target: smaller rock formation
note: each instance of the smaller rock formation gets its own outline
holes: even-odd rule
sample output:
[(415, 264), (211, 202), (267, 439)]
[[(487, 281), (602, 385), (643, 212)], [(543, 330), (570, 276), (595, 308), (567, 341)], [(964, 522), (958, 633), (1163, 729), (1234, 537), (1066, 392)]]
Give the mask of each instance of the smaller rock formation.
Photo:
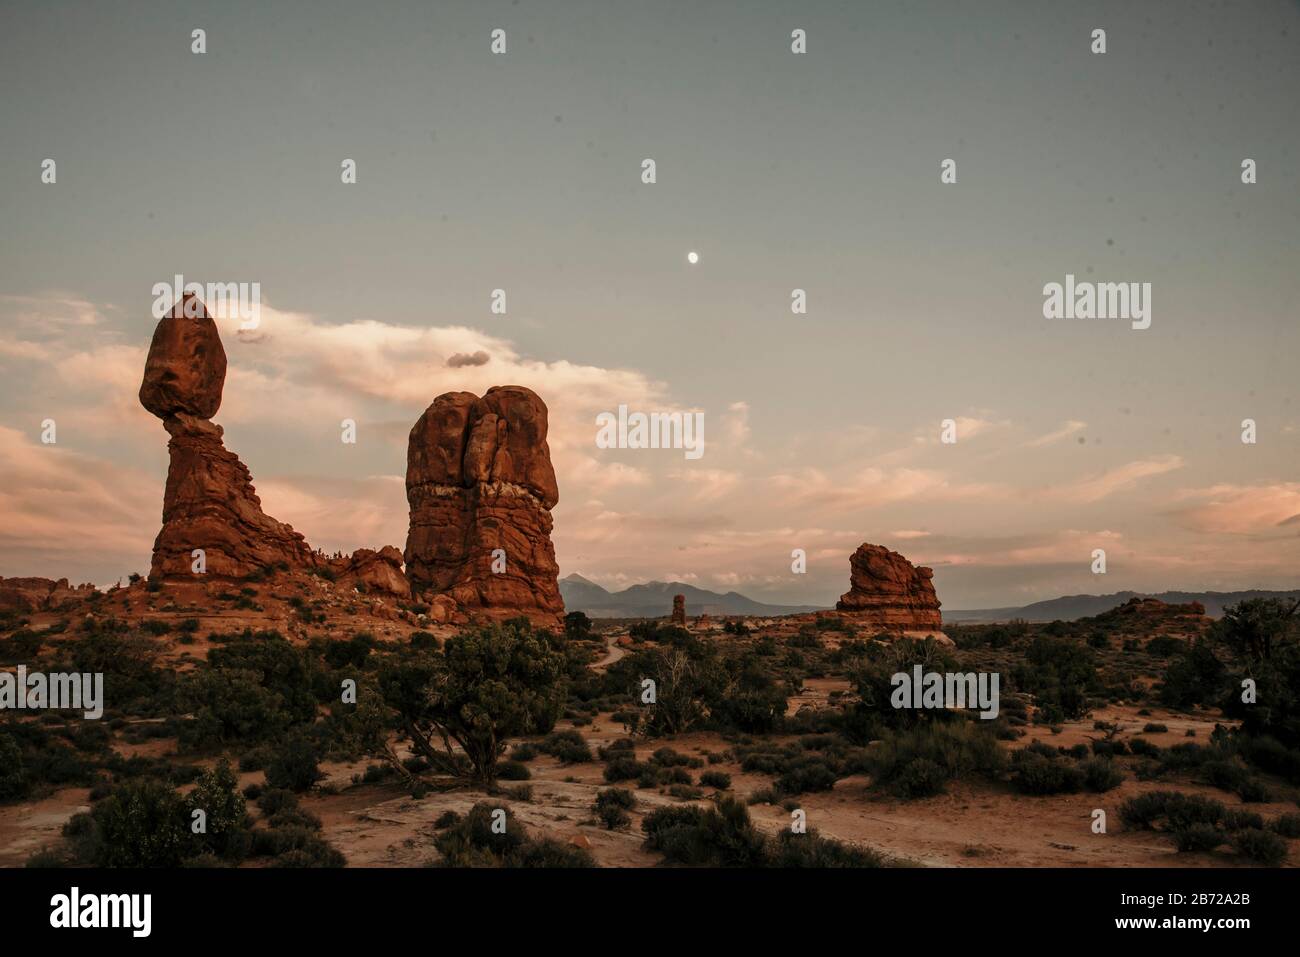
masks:
[(932, 583), (933, 571), (929, 567), (915, 566), (903, 556), (882, 546), (863, 543), (850, 558), (851, 574), (850, 590), (841, 597), (836, 606), (837, 610), (848, 613), (881, 630), (906, 632), (937, 631), (942, 627), (939, 601)]
[(411, 522), (405, 552), (407, 574), (414, 594), (456, 622), (468, 619), (498, 620), (522, 615), (546, 627), (562, 628), (564, 608), (558, 585), (558, 569), (550, 536), (553, 526), (550, 511), (558, 501), (558, 489), (547, 443), (548, 418), (545, 403), (527, 387), (499, 385), (481, 397), (465, 392), (447, 393), (435, 399), (412, 428), (409, 439), (406, 483)]
[(364, 548), (357, 550), (350, 555), (328, 561), (328, 566), (335, 576), (335, 581), (343, 585), (350, 585), (367, 594), (383, 594), (405, 597), (410, 597), (410, 587), (402, 569), (402, 554), (395, 546), (386, 546), (377, 551)]
[(57, 610), (66, 603), (87, 599), (96, 591), (92, 584), (84, 584), (74, 587), (70, 586), (67, 579), (52, 580), (38, 577), (6, 578), (0, 577), (0, 609), (27, 613)]
[(673, 605), (671, 617), (671, 624), (685, 627), (686, 623), (685, 606), (685, 595), (678, 594), (673, 596)]
[(1124, 604), (1117, 607), (1114, 612), (1119, 615), (1166, 619), (1173, 618), (1201, 618), (1205, 616), (1205, 606), (1196, 600), (1185, 604), (1171, 604), (1155, 598), (1141, 597), (1133, 597)]

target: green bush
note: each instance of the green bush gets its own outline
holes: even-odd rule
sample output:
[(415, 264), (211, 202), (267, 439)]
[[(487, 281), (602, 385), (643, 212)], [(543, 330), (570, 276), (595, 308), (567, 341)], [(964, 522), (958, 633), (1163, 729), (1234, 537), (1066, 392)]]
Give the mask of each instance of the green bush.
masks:
[(1198, 795), (1189, 795), (1179, 792), (1157, 791), (1130, 798), (1122, 803), (1119, 810), (1121, 819), (1127, 826), (1153, 830), (1158, 822), (1165, 821), (1167, 831), (1183, 830), (1194, 824), (1216, 825), (1224, 821), (1226, 809), (1221, 802)]
[(1197, 852), (1208, 852), (1213, 850), (1224, 842), (1225, 834), (1212, 825), (1200, 823), (1189, 825), (1172, 833), (1176, 848), (1180, 853)]
[(731, 784), (731, 776), (724, 772), (714, 770), (710, 770), (702, 773), (699, 777), (699, 782), (702, 786), (714, 788), (720, 790), (726, 790), (730, 788)]
[[(583, 849), (546, 839), (537, 841), (530, 839), (526, 830), (508, 810), (481, 802), (474, 805), (465, 817), (448, 824), (435, 839), (435, 846), (442, 857), (441, 866), (453, 867), (589, 867), (595, 864), (589, 853)], [(499, 820), (505, 825), (499, 834), (495, 824)]]
[(1237, 832), (1232, 836), (1231, 843), (1234, 850), (1240, 855), (1263, 865), (1273, 867), (1281, 865), (1285, 860), (1287, 852), (1286, 842), (1275, 833), (1257, 828), (1247, 828)]
[(498, 778), (510, 781), (523, 781), (531, 779), (531, 772), (526, 765), (518, 761), (511, 760), (503, 762), (498, 762), (496, 771)]
[(23, 797), (28, 792), (29, 780), (24, 765), (21, 749), (13, 738), (4, 732), (0, 732), (0, 801), (7, 801)]
[(593, 760), (593, 756), (588, 744), (577, 730), (553, 731), (535, 746), (540, 751), (556, 758), (565, 764), (582, 763)]
[(190, 835), (197, 838), (200, 848), (199, 853), (208, 852), (226, 861), (238, 861), (248, 854), (251, 842), (246, 802), (238, 789), (238, 779), (229, 762), (224, 759), (214, 767), (204, 772), (186, 798), (192, 821), (194, 810), (202, 810), (206, 817), (206, 834)]
[[(866, 763), (877, 784), (892, 788), (903, 797), (918, 796), (917, 787), (937, 780), (943, 782), (972, 775), (995, 777), (1004, 767), (1004, 755), (992, 730), (976, 722), (960, 720), (940, 723), (928, 722), (911, 729), (888, 732), (866, 757)], [(939, 768), (937, 772), (928, 765), (920, 765), (918, 769), (906, 770), (920, 758)], [(937, 793), (927, 788), (921, 793)]]
[(278, 750), (265, 771), (267, 783), (271, 788), (300, 792), (307, 791), (324, 776), (318, 766), (316, 750), (311, 741), (302, 736), (294, 736), (287, 740), (283, 746)]
[(79, 846), (89, 851), (89, 863), (98, 867), (154, 868), (178, 866), (185, 855), (189, 836), (187, 807), (184, 800), (169, 786), (152, 778), (128, 781), (116, 787), (110, 795), (96, 804), (90, 814), (93, 835), (84, 829), (79, 836), (89, 838)]
[(1289, 812), (1281, 815), (1272, 821), (1269, 826), (1278, 834), (1287, 838), (1300, 838), (1300, 813)]

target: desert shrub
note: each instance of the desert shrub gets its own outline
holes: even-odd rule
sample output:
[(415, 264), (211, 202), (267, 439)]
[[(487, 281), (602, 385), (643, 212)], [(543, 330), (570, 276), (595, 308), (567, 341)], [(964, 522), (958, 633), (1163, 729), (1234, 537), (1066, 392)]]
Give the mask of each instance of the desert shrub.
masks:
[(1157, 791), (1131, 798), (1122, 803), (1119, 810), (1120, 816), (1126, 826), (1144, 829), (1154, 829), (1157, 823), (1165, 821), (1165, 829), (1171, 831), (1183, 830), (1194, 824), (1217, 825), (1225, 819), (1225, 807), (1221, 802), (1200, 796), (1168, 791)]
[(17, 742), (9, 735), (0, 730), (0, 801), (12, 800), (23, 797), (27, 792), (29, 785), (29, 780), (24, 764), (21, 750)]
[(1128, 745), (1132, 754), (1145, 757), (1156, 758), (1160, 755), (1161, 749), (1156, 745), (1146, 739), (1134, 738), (1128, 741)]
[(1276, 867), (1285, 861), (1287, 850), (1286, 842), (1275, 833), (1257, 828), (1248, 828), (1236, 832), (1231, 839), (1232, 848), (1240, 855), (1265, 866)]
[(367, 632), (359, 632), (346, 640), (331, 639), (325, 644), (323, 658), (330, 667), (335, 669), (354, 668), (363, 668), (375, 644), (374, 636)]
[(660, 808), (643, 818), (642, 828), (646, 835), (645, 848), (662, 853), (667, 862), (691, 866), (732, 867), (759, 867), (766, 862), (765, 838), (751, 823), (747, 809), (739, 801), (724, 797), (716, 808), (703, 808), (697, 805)]
[(810, 756), (798, 759), (788, 764), (785, 770), (776, 781), (777, 788), (786, 794), (798, 794), (808, 792), (824, 791), (832, 789), (838, 776), (832, 768), (822, 759)]
[(720, 790), (726, 790), (730, 788), (731, 784), (731, 776), (724, 772), (714, 770), (710, 770), (702, 773), (699, 777), (699, 782), (702, 786), (711, 787)]
[(1280, 835), (1287, 838), (1300, 838), (1300, 813), (1290, 812), (1282, 814), (1269, 823), (1270, 828)]
[(281, 788), (270, 788), (263, 791), (257, 799), (257, 805), (262, 814), (268, 818), (286, 810), (295, 809), (299, 806), (297, 797), (292, 791)]
[[(867, 767), (881, 786), (892, 787), (906, 780), (912, 783), (894, 789), (903, 796), (916, 796), (913, 786), (916, 782), (932, 781), (936, 775), (944, 782), (969, 775), (994, 776), (1000, 772), (1004, 763), (1003, 754), (992, 731), (970, 720), (918, 725), (913, 729), (888, 733), (866, 758)], [(904, 775), (909, 765), (918, 760), (928, 761), (939, 768), (938, 772), (923, 764), (905, 780)]]
[(438, 647), (438, 640), (436, 636), (429, 632), (421, 630), (416, 630), (411, 633), (409, 637), (410, 646), (416, 650), (427, 651), (435, 651)]
[(657, 809), (642, 820), (642, 829), (646, 833), (645, 848), (662, 853), (666, 863), (689, 866), (722, 867), (874, 867), (884, 865), (884, 858), (876, 852), (822, 837), (812, 830), (802, 835), (784, 831), (774, 838), (766, 838), (754, 827), (744, 804), (731, 797), (724, 797), (716, 808), (687, 805)]
[(1231, 832), (1249, 828), (1260, 829), (1265, 826), (1262, 816), (1258, 813), (1240, 808), (1226, 808), (1221, 823), (1224, 830)]
[(1020, 793), (1039, 795), (1077, 792), (1084, 787), (1085, 775), (1079, 764), (1057, 756), (1049, 756), (1026, 747), (1014, 753), (1011, 764), (1013, 774), (1012, 783)]
[(1186, 651), (1175, 658), (1166, 668), (1159, 694), (1162, 703), (1169, 706), (1183, 708), (1196, 704), (1217, 703), (1224, 696), (1226, 684), (1226, 667), (1214, 652), (1210, 642), (1205, 640), (1196, 640)]
[(593, 758), (589, 745), (578, 731), (572, 729), (552, 732), (536, 745), (538, 750), (554, 757), (566, 764), (590, 762)]
[(246, 856), (250, 848), (249, 821), (245, 800), (238, 790), (238, 779), (229, 762), (224, 759), (203, 774), (185, 799), (189, 810), (186, 820), (192, 820), (193, 810), (202, 810), (206, 816), (206, 833), (190, 836), (197, 839), (200, 846), (198, 853), (208, 852), (226, 861), (237, 861)]
[(618, 788), (611, 788), (599, 792), (593, 805), (593, 811), (607, 829), (619, 829), (629, 826), (631, 819), (627, 811), (635, 805), (635, 797), (631, 791)]
[(656, 764), (663, 767), (685, 766), (689, 761), (688, 757), (681, 754), (671, 747), (661, 747), (653, 752), (650, 760)]
[(522, 762), (526, 762), (534, 760), (540, 752), (533, 744), (524, 742), (513, 747), (509, 754), (509, 759), (513, 761)]
[(305, 736), (295, 735), (287, 740), (277, 752), (265, 771), (267, 784), (272, 788), (301, 792), (309, 789), (324, 776), (319, 769), (316, 748)]
[(1081, 718), (1089, 712), (1087, 692), (1097, 686), (1096, 655), (1087, 645), (1067, 638), (1041, 634), (1030, 643), (1024, 660), (1013, 669), (1012, 676), (1016, 688), (1031, 692), (1035, 695), (1042, 723), (1056, 723), (1063, 719)]
[(497, 763), (497, 776), (501, 779), (511, 781), (523, 781), (531, 779), (531, 773), (527, 765), (518, 761), (511, 760)]
[(935, 762), (926, 758), (915, 758), (905, 765), (894, 783), (894, 792), (908, 800), (936, 795), (944, 791), (947, 778), (943, 768)]
[(177, 866), (185, 855), (188, 838), (186, 823), (189, 819), (184, 802), (174, 789), (154, 779), (140, 779), (125, 782), (114, 789), (110, 795), (96, 804), (90, 813), (89, 827), (77, 834), (76, 828), (71, 836), (85, 838), (79, 843), (81, 855), (89, 851), (87, 863), (100, 867), (121, 867), (140, 868)]
[(1271, 800), (1271, 791), (1261, 782), (1255, 778), (1248, 778), (1237, 787), (1236, 792), (1240, 799), (1246, 803), (1264, 803)]
[(610, 783), (628, 780), (637, 779), (648, 768), (631, 757), (621, 757), (611, 760), (605, 767), (603, 773), (604, 780)]
[(1083, 785), (1089, 792), (1100, 793), (1115, 789), (1123, 780), (1124, 776), (1116, 764), (1109, 758), (1093, 757), (1080, 762), (1080, 768), (1084, 777)]
[[(441, 866), (453, 867), (593, 867), (593, 860), (585, 850), (548, 840), (532, 841), (524, 827), (507, 808), (498, 808), (480, 801), (462, 818), (454, 821), (443, 828), (435, 839), (435, 846), (442, 857)], [(503, 819), (504, 829), (499, 834), (493, 824)], [(503, 816), (496, 815), (497, 810), (503, 812)]]
[(1177, 850), (1181, 853), (1196, 852), (1208, 852), (1213, 850), (1224, 842), (1225, 836), (1223, 832), (1209, 824), (1198, 823), (1189, 825), (1173, 832), (1172, 836)]
[(1165, 724), (1152, 722), (1148, 722), (1144, 726), (1141, 733), (1160, 733), (1167, 732), (1168, 728)]
[(858, 847), (836, 840), (822, 837), (813, 828), (802, 834), (795, 834), (787, 829), (781, 831), (774, 840), (769, 842), (767, 866), (783, 868), (870, 868), (886, 866), (886, 860), (880, 853), (870, 849)]
[(523, 868), (588, 868), (597, 866), (589, 851), (585, 849), (550, 838), (528, 840), (508, 862), (508, 866), (515, 866)]

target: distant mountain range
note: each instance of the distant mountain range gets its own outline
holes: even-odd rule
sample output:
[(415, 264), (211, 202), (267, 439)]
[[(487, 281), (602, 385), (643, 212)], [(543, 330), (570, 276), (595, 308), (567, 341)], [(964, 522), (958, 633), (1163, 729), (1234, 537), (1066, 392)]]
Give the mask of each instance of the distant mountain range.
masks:
[[(613, 593), (576, 573), (559, 580), (560, 591), (567, 611), (582, 611), (592, 618), (644, 618), (667, 617), (671, 612), (673, 595), (685, 595), (687, 615), (727, 615), (780, 616), (825, 610), (829, 606), (807, 605), (778, 605), (759, 602), (733, 591), (721, 594), (679, 582), (648, 582)], [(1252, 598), (1300, 599), (1300, 589), (1291, 591), (1183, 592), (1142, 593), (1126, 591), (1105, 595), (1084, 595), (1066, 596), (1015, 607), (967, 610), (942, 610), (945, 623), (973, 623), (1007, 621), (1017, 619), (1036, 622), (1058, 620), (1067, 621), (1099, 615), (1123, 604), (1133, 597), (1156, 598), (1169, 604), (1202, 603), (1210, 617), (1222, 617), (1224, 607)]]
[(1066, 596), (1015, 607), (974, 610), (942, 610), (944, 622), (971, 623), (1005, 621), (1016, 619), (1031, 621), (1073, 620), (1098, 615), (1127, 602), (1132, 597), (1155, 598), (1170, 604), (1183, 604), (1195, 601), (1202, 603), (1209, 617), (1222, 617), (1224, 607), (1247, 599), (1275, 597), (1286, 599), (1300, 598), (1300, 590), (1280, 591), (1251, 590), (1234, 592), (1193, 592), (1171, 591), (1159, 593), (1141, 593), (1126, 591), (1101, 596), (1089, 595)]
[(755, 601), (734, 591), (721, 594), (679, 582), (652, 582), (635, 585), (617, 592), (611, 592), (577, 574), (572, 574), (559, 581), (560, 590), (567, 611), (583, 611), (591, 618), (639, 618), (666, 617), (671, 614), (673, 595), (684, 594), (687, 615), (693, 617), (701, 614), (771, 616), (796, 614), (821, 610), (819, 605), (775, 605)]

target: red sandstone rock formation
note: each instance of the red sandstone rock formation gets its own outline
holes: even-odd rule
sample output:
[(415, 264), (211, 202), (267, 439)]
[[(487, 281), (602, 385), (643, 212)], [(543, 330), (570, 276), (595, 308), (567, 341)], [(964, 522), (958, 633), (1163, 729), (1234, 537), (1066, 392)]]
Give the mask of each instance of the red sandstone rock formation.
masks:
[(685, 627), (686, 622), (685, 609), (685, 595), (678, 594), (673, 596), (673, 605), (671, 617), (671, 623), (680, 626)]
[(932, 584), (933, 570), (927, 567), (912, 565), (904, 556), (881, 546), (863, 543), (851, 557), (851, 588), (840, 599), (836, 606), (837, 610), (860, 616), (872, 625), (888, 631), (912, 631), (937, 630), (942, 627), (940, 604)]
[[(170, 462), (163, 503), (163, 524), (154, 545), (150, 579), (186, 577), (195, 574), (195, 550), (202, 549), (206, 575), (241, 578), (275, 564), (301, 569), (329, 563), (317, 557), (300, 533), (264, 513), (245, 464), (222, 444), (223, 429), (209, 420), (220, 407), (227, 362), (216, 325), (197, 298), (188, 295), (155, 328), (139, 396), (142, 405), (159, 418), (170, 435)], [(390, 546), (379, 552), (363, 549), (341, 560), (334, 569), (343, 579), (392, 594), (408, 595), (397, 549)]]
[(72, 587), (66, 579), (52, 580), (38, 577), (6, 578), (0, 577), (0, 609), (24, 612), (33, 612), (59, 609), (65, 602), (83, 600), (95, 592), (94, 585), (88, 584)]
[(327, 562), (340, 584), (351, 585), (368, 594), (380, 593), (406, 597), (410, 597), (410, 587), (402, 570), (402, 554), (395, 546), (386, 546), (378, 551), (362, 548), (347, 556), (331, 560)]
[(413, 592), (438, 607), (440, 615), (498, 620), (522, 614), (539, 624), (561, 628), (564, 608), (558, 587), (558, 570), (550, 537), (553, 525), (550, 512), (558, 500), (558, 490), (547, 443), (547, 407), (533, 391), (517, 386), (492, 387), (482, 398), (462, 391), (437, 397), (410, 431), (406, 485), (411, 520), (404, 559)]

